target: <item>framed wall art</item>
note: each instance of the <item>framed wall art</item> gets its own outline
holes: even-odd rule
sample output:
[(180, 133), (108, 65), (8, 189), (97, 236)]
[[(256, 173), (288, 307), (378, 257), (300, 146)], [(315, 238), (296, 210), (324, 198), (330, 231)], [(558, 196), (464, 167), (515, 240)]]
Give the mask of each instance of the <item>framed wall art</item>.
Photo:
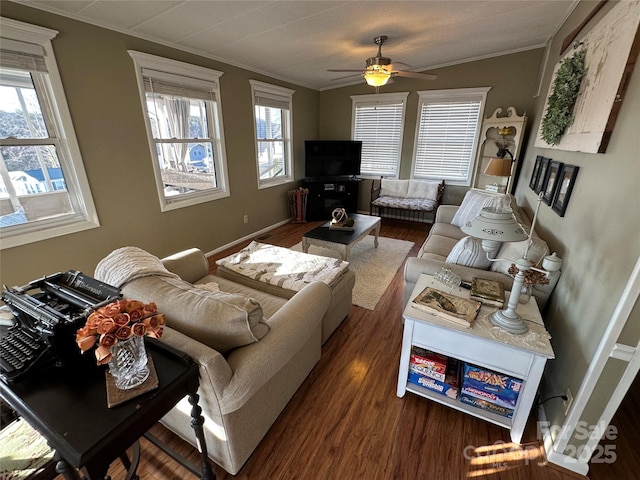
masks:
[(563, 217), (565, 213), (577, 175), (579, 168), (578, 166), (564, 164), (562, 167), (558, 176), (557, 185), (552, 204), (552, 208), (559, 216)]
[(535, 191), (536, 186), (540, 175), (541, 169), (542, 159), (545, 157), (540, 156), (536, 156), (536, 158), (534, 166), (529, 184), (530, 188)]
[(561, 168), (564, 165), (560, 162), (551, 160), (546, 171), (543, 185), (542, 190), (544, 192), (543, 197), (543, 201), (550, 206), (554, 198), (555, 191), (558, 184), (558, 180)]
[(535, 185), (534, 191), (538, 194), (543, 190), (544, 182), (546, 175), (551, 159), (546, 157), (541, 157), (538, 174)]

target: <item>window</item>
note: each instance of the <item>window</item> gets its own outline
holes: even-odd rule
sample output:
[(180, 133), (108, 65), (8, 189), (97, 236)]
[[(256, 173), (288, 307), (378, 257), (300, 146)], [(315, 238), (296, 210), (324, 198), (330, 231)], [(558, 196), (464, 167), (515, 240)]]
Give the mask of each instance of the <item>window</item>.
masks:
[(379, 94), (352, 96), (353, 111), (352, 116), (352, 138), (363, 142), (362, 152), (361, 175), (366, 176), (377, 177), (381, 176), (390, 177), (397, 177), (401, 154), (405, 110), (408, 93), (392, 93), (390, 94)]
[(1, 248), (9, 248), (97, 227), (99, 224), (60, 79), (51, 42), (58, 32), (0, 17), (0, 222)]
[(450, 184), (470, 185), (475, 160), (481, 116), (489, 87), (464, 89), (429, 91), (419, 91), (419, 102), (416, 137), (414, 151), (412, 177), (445, 180)]
[(217, 71), (139, 52), (128, 51), (135, 63), (146, 123), (156, 183), (162, 211), (172, 210), (229, 196), (220, 98), (219, 79), (223, 74)]
[(257, 159), (258, 188), (263, 188), (288, 182), (293, 180), (291, 147), (292, 129), (292, 122), (291, 118), (293, 90), (264, 83), (250, 79), (253, 101)]

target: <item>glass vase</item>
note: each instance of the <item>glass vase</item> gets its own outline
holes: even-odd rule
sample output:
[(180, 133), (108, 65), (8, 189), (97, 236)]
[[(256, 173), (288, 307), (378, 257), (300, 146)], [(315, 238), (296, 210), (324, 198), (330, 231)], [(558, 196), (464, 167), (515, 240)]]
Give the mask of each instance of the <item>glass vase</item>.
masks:
[(133, 336), (126, 340), (118, 342), (111, 347), (112, 357), (109, 363), (109, 370), (115, 381), (116, 387), (123, 390), (132, 389), (142, 384), (148, 377), (150, 373), (147, 361), (147, 356), (143, 337), (139, 336)]
[(532, 287), (528, 285), (522, 285), (520, 295), (518, 300), (520, 304), (528, 304), (530, 300), (532, 293)]

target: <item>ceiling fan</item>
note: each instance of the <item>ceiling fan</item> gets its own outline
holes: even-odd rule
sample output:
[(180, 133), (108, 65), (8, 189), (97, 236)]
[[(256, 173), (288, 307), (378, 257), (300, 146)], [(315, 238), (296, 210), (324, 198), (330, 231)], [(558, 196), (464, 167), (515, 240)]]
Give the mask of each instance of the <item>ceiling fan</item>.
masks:
[(329, 69), (330, 72), (356, 72), (362, 75), (365, 79), (368, 85), (378, 87), (386, 84), (389, 79), (394, 76), (398, 76), (416, 78), (428, 80), (433, 80), (438, 77), (432, 74), (415, 72), (404, 70), (396, 70), (390, 58), (382, 56), (381, 50), (382, 46), (387, 40), (387, 36), (382, 35), (374, 38), (374, 42), (378, 47), (378, 51), (376, 57), (370, 57), (366, 59), (366, 65), (365, 69)]

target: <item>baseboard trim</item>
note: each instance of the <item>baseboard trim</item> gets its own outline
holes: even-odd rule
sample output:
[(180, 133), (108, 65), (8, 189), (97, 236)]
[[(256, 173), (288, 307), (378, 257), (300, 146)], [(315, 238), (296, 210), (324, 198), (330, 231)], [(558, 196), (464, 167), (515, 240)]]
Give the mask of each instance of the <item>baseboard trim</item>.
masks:
[(539, 426), (542, 437), (542, 441), (547, 461), (551, 463), (555, 468), (567, 471), (567, 473), (575, 476), (577, 474), (581, 478), (587, 478), (589, 467), (588, 463), (583, 462), (576, 458), (558, 452), (554, 450), (554, 444), (549, 425), (543, 405), (540, 405), (538, 409)]
[(218, 253), (241, 243), (259, 236), (281, 226), (291, 222), (293, 218), (287, 218), (287, 219), (260, 230), (252, 233), (234, 241), (227, 244), (221, 246), (209, 252), (205, 253), (205, 255), (207, 258)]

